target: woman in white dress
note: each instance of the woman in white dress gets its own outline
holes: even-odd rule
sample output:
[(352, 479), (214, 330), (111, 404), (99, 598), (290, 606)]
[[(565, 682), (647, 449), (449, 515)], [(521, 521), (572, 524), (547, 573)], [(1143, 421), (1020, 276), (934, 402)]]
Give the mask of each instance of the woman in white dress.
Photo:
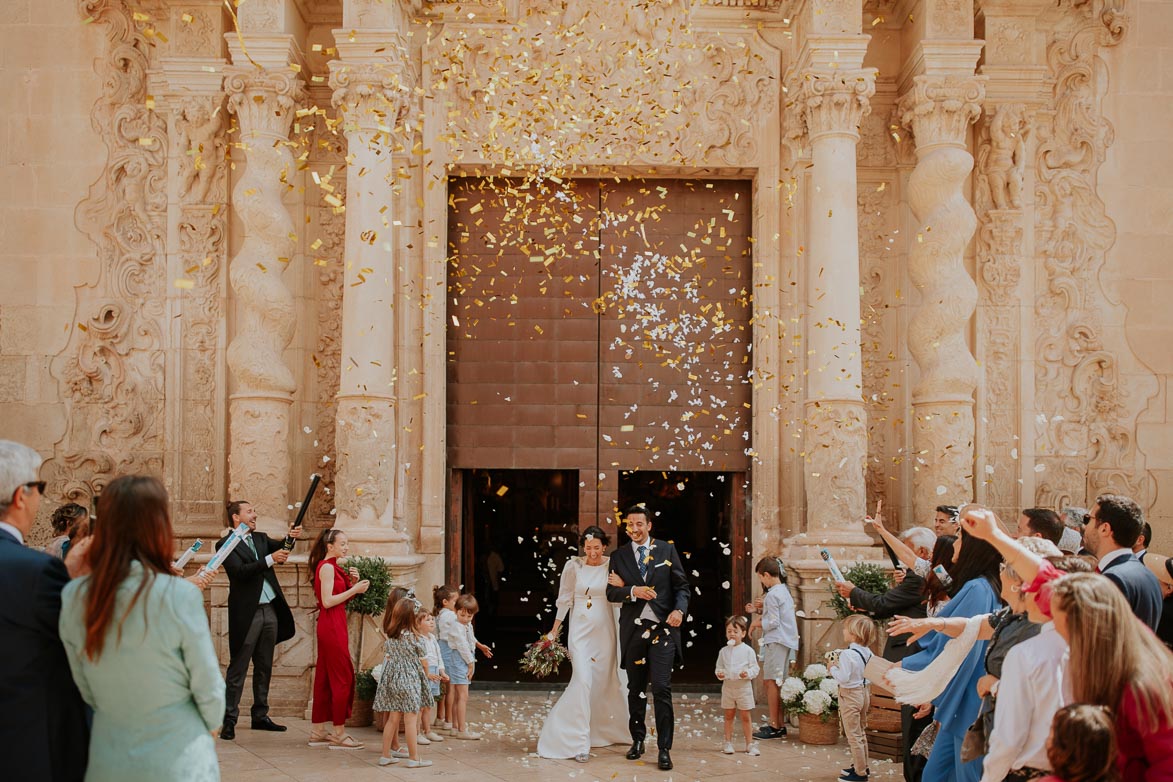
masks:
[(549, 637), (557, 637), (567, 613), (572, 613), (567, 644), (573, 669), (571, 681), (548, 715), (538, 740), (538, 755), (545, 758), (574, 758), (580, 762), (589, 760), (591, 748), (629, 742), (626, 686), (618, 665), (617, 610), (606, 598), (609, 559), (603, 555), (609, 543), (607, 535), (596, 525), (585, 530), (580, 540), (582, 556), (571, 558), (564, 567), (557, 604), (557, 616)]

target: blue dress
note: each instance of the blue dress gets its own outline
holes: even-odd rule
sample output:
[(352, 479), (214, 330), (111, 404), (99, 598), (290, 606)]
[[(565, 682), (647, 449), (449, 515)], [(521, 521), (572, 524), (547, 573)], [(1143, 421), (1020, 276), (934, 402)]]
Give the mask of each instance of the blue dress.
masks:
[[(923, 779), (944, 782), (977, 782), (981, 779), (983, 759), (979, 758), (965, 764), (961, 764), (960, 753), (965, 733), (977, 717), (981, 702), (976, 690), (977, 682), (985, 672), (984, 661), (988, 641), (977, 641), (943, 692), (933, 701), (934, 719), (940, 723), (939, 731), (923, 773)], [(968, 617), (991, 613), (1000, 607), (1000, 598), (987, 579), (979, 577), (970, 580), (942, 609), (937, 618)], [(935, 631), (921, 639), (922, 650), (903, 659), (902, 668), (912, 671), (923, 670), (936, 658), (950, 638)]]
[[(100, 656), (92, 661), (85, 653), (85, 600), (90, 580), (89, 576), (72, 580), (63, 590), (59, 629), (74, 678), (83, 698), (95, 709), (86, 782), (216, 782), (220, 778), (215, 742), (210, 732), (220, 726), (225, 710), (225, 687), (210, 634), (202, 593), (195, 585), (175, 576), (155, 574), (128, 614), (127, 608), (144, 575), (141, 563), (133, 562), (127, 579), (118, 587), (113, 615)], [(125, 615), (119, 640), (118, 622)]]

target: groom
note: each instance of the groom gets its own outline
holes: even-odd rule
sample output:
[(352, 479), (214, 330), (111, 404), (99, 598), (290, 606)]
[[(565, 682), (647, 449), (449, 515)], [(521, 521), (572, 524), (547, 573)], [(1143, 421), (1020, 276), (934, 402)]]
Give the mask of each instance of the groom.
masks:
[(625, 586), (607, 586), (607, 597), (610, 602), (622, 603), (619, 619), (621, 665), (628, 673), (629, 729), (633, 743), (626, 756), (629, 760), (639, 759), (644, 752), (646, 703), (646, 690), (650, 679), (656, 719), (659, 770), (671, 770), (673, 766), (670, 756), (674, 726), (671, 687), (672, 666), (682, 661), (681, 625), (688, 608), (690, 585), (677, 552), (671, 543), (651, 539), (651, 516), (643, 503), (630, 507), (624, 515), (631, 543), (616, 550), (610, 561), (610, 570), (620, 578)]

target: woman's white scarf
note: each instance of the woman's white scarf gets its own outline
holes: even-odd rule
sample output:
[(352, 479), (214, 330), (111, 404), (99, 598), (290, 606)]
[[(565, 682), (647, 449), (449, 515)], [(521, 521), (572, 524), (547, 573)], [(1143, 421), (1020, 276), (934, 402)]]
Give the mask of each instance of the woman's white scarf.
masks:
[(959, 637), (949, 640), (934, 660), (922, 671), (910, 671), (895, 667), (888, 671), (886, 678), (897, 702), (916, 705), (929, 703), (944, 691), (976, 643), (980, 627), (987, 619), (986, 613), (967, 619), (966, 627)]

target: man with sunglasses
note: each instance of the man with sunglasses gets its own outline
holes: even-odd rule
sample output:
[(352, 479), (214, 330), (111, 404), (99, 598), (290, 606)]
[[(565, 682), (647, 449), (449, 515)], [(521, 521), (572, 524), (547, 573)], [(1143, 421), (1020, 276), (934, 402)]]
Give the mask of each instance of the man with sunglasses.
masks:
[(27, 547), (26, 540), (33, 527), (46, 484), (37, 476), (43, 459), (33, 449), (12, 441), (0, 439), (0, 637), (0, 746), (14, 750), (5, 754), (5, 779), (68, 781), (84, 779), (89, 739), (83, 702), (72, 676), (58, 630), (62, 588), (82, 566), (89, 541), (82, 541), (72, 548), (67, 563)]

